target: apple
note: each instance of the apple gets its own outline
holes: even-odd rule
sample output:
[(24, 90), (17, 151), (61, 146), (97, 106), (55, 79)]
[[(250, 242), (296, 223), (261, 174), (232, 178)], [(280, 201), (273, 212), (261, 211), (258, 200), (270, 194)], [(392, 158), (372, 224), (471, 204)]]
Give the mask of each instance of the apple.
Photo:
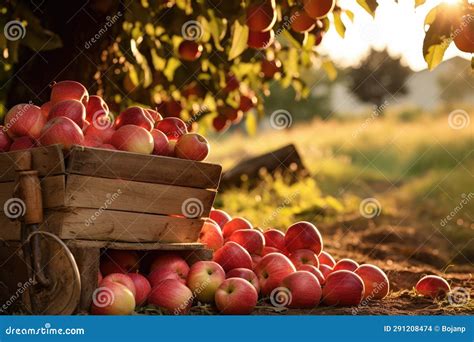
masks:
[(106, 149), (110, 150), (114, 150), (114, 151), (118, 150), (112, 145), (110, 144), (101, 144), (103, 145), (99, 145), (98, 148)]
[(180, 44), (178, 48), (179, 56), (180, 54), (180, 59), (187, 61), (194, 61), (198, 59), (201, 55), (203, 50), (203, 46), (193, 41), (187, 40), (183, 40)]
[(265, 49), (269, 47), (274, 42), (275, 38), (275, 34), (273, 30), (269, 30), (271, 31), (261, 32), (249, 31), (249, 33), (248, 37), (247, 44), (250, 48), (259, 49)]
[(148, 299), (148, 303), (165, 310), (167, 313), (176, 315), (189, 313), (193, 300), (193, 293), (188, 287), (178, 280), (172, 279), (166, 279), (153, 287)]
[(30, 104), (18, 104), (11, 108), (6, 115), (4, 119), (4, 125), (10, 138), (14, 138), (23, 136), (27, 136), (33, 139), (39, 138), (46, 123), (46, 119), (42, 113), (40, 107)]
[(231, 216), (226, 212), (224, 210), (218, 209), (212, 209), (210, 213), (209, 217), (218, 224), (220, 228), (224, 228), (223, 227), (227, 222), (231, 220)]
[(212, 124), (214, 128), (217, 132), (225, 132), (231, 125), (231, 121), (227, 119), (227, 117), (221, 114), (219, 114), (213, 119)]
[(50, 100), (53, 105), (61, 101), (66, 100), (76, 100), (81, 102), (85, 107), (88, 104), (89, 96), (87, 89), (83, 85), (78, 82), (65, 80), (67, 81), (63, 81), (55, 83), (51, 86), (51, 93)]
[(226, 105), (218, 108), (218, 112), (222, 115), (228, 120), (235, 124), (239, 123), (243, 117), (243, 113), (240, 109), (231, 107), (232, 106)]
[(472, 14), (466, 15), (462, 17), (460, 22), (465, 25), (458, 27), (458, 33), (454, 37), (454, 42), (457, 48), (461, 51), (468, 53), (474, 53), (474, 22), (472, 19)]
[(294, 224), (289, 227), (285, 235), (285, 244), (286, 250), (291, 253), (292, 252), (299, 249), (309, 249), (318, 255), (321, 251), (323, 247), (323, 243), (321, 235), (318, 230), (314, 225), (310, 223), (305, 221), (301, 221)]
[(304, 265), (300, 265), (299, 268), (296, 269), (299, 271), (307, 271), (315, 275), (318, 280), (320, 285), (323, 285), (325, 282), (325, 278), (323, 274), (319, 269), (312, 265), (306, 264), (302, 264)]
[(113, 273), (104, 277), (101, 283), (99, 284), (100, 286), (108, 282), (112, 282), (119, 283), (125, 286), (133, 293), (133, 294), (135, 298), (136, 293), (136, 289), (133, 281), (127, 274), (121, 273)]
[(185, 133), (177, 140), (174, 151), (178, 158), (191, 160), (200, 161), (204, 160), (208, 155), (210, 150), (210, 146), (208, 142), (204, 137), (199, 134), (195, 133)]
[(255, 287), (246, 280), (239, 278), (228, 278), (220, 285), (215, 294), (215, 300), (217, 308), (222, 314), (239, 315), (250, 314), (254, 309), (258, 300), (258, 295)]
[(156, 123), (155, 128), (165, 133), (169, 140), (176, 140), (180, 138), (184, 134), (188, 133), (187, 127), (184, 121), (179, 118), (175, 117), (167, 117), (162, 120)]
[(266, 255), (265, 255), (256, 267), (255, 272), (258, 278), (261, 291), (263, 295), (269, 295), (271, 291), (280, 285), (282, 280), (287, 276), (292, 273), (296, 271), (295, 267), (287, 257), (280, 253), (271, 253)]
[(99, 117), (104, 116), (108, 116), (109, 114), (109, 108), (107, 104), (100, 96), (96, 95), (91, 95), (87, 104), (86, 111), (86, 120), (90, 122), (91, 122), (98, 118)]
[(290, 253), (289, 258), (291, 260), (297, 270), (301, 265), (307, 264), (312, 265), (316, 267), (319, 267), (319, 262), (317, 257), (312, 250), (304, 249), (300, 249), (298, 250), (293, 251), (295, 252)]
[(240, 99), (239, 110), (243, 112), (247, 112), (256, 106), (258, 102), (257, 98), (253, 92), (250, 92), (246, 95), (241, 94)]
[(116, 129), (128, 125), (133, 125), (144, 128), (146, 131), (151, 131), (154, 125), (154, 123), (150, 115), (145, 112), (143, 108), (137, 106), (133, 106), (126, 109), (120, 113), (115, 122)]
[(153, 154), (155, 155), (170, 156), (172, 153), (167, 136), (162, 132), (156, 129), (152, 129), (151, 134), (153, 138), (154, 145)]
[(290, 308), (312, 308), (318, 305), (321, 299), (322, 292), (320, 284), (316, 276), (308, 271), (297, 271), (283, 278), (281, 286), (287, 288), (290, 293), (290, 299), (287, 306)]
[(110, 144), (112, 137), (115, 132), (115, 130), (111, 127), (103, 127), (94, 125), (90, 125), (85, 129), (84, 134), (85, 140), (101, 142), (99, 143), (104, 144)]
[(291, 12), (291, 18), (295, 18), (291, 22), (291, 29), (295, 32), (302, 33), (307, 32), (312, 30), (316, 25), (315, 19), (309, 17), (305, 11), (297, 8), (293, 8)]
[(14, 151), (21, 150), (29, 149), (35, 147), (36, 145), (35, 141), (30, 138), (31, 137), (24, 136), (14, 140), (10, 147), (10, 151)]
[(244, 229), (252, 229), (252, 225), (249, 221), (244, 218), (240, 217), (235, 217), (223, 225), (222, 229), (224, 240), (226, 240), (231, 236), (234, 231)]
[(39, 138), (39, 141), (41, 145), (45, 146), (57, 144), (62, 144), (64, 149), (68, 150), (74, 145), (81, 145), (84, 141), (84, 136), (82, 131), (80, 127), (70, 119), (66, 117), (56, 117), (47, 123), (44, 127)]
[(91, 308), (91, 313), (95, 315), (129, 315), (134, 311), (136, 303), (133, 293), (131, 292), (129, 288), (117, 282), (102, 282), (100, 287), (95, 290), (93, 294), (93, 298)]
[(269, 229), (264, 232), (265, 242), (265, 246), (268, 247), (272, 247), (277, 249), (281, 251), (285, 251), (285, 235), (282, 231), (275, 229)]
[(189, 273), (189, 266), (183, 258), (175, 254), (165, 254), (159, 256), (154, 259), (151, 265), (150, 269), (149, 280), (152, 286), (153, 287), (157, 285), (162, 281), (168, 279), (174, 279), (186, 284), (186, 279)]
[(346, 270), (354, 272), (359, 266), (359, 264), (353, 260), (351, 259), (345, 258), (338, 261), (333, 268), (334, 271), (342, 270)]
[(111, 144), (116, 148), (120, 150), (125, 151), (146, 154), (152, 154), (154, 147), (153, 136), (145, 129), (139, 126), (133, 125), (126, 125), (120, 127), (112, 136), (111, 140)]
[(332, 272), (326, 279), (325, 285), (323, 288), (323, 300), (325, 304), (332, 306), (354, 306), (359, 304), (363, 298), (365, 290), (363, 280), (356, 274), (350, 271), (344, 270)]
[(187, 285), (191, 290), (196, 298), (203, 303), (213, 303), (217, 289), (225, 279), (226, 277), (224, 270), (218, 263), (211, 261), (199, 261), (191, 266), (187, 279)]
[(318, 256), (319, 264), (323, 264), (333, 267), (335, 266), (336, 262), (333, 257), (329, 253), (325, 251), (321, 251), (321, 252)]
[(200, 233), (198, 241), (206, 246), (206, 247), (215, 251), (222, 247), (224, 243), (223, 236), (221, 230), (218, 225), (214, 221), (210, 220), (206, 220), (204, 223)]
[(232, 241), (237, 243), (246, 249), (250, 254), (254, 254), (261, 255), (265, 243), (264, 236), (260, 231), (252, 229), (240, 229), (242, 230), (237, 230), (232, 233), (228, 240), (228, 241)]
[(326, 17), (328, 13), (332, 11), (335, 5), (335, 0), (303, 0), (303, 4), (305, 12), (312, 18), (315, 19)]
[(415, 287), (417, 293), (421, 295), (426, 297), (435, 299), (436, 298), (441, 298), (447, 296), (445, 295), (451, 291), (450, 286), (448, 282), (444, 279), (438, 276), (428, 275), (421, 278), (417, 283)]
[(151, 286), (149, 282), (146, 277), (138, 273), (130, 273), (128, 274), (127, 274), (132, 280), (134, 284), (136, 291), (135, 297), (136, 305), (139, 306), (143, 306), (146, 302), (151, 291)]
[(275, 23), (277, 18), (277, 14), (275, 8), (275, 1), (273, 0), (271, 1), (265, 1), (261, 2), (253, 3), (247, 8), (246, 15), (246, 23), (251, 31), (257, 31), (261, 32), (268, 31), (273, 27)]
[(276, 59), (272, 60), (263, 59), (261, 63), (261, 75), (266, 79), (273, 79), (277, 73), (279, 73), (282, 65), (280, 60)]
[(67, 117), (73, 121), (82, 129), (86, 118), (86, 110), (84, 106), (80, 101), (74, 100), (65, 100), (56, 103), (50, 110), (48, 116), (48, 121), (58, 117)]
[(147, 115), (148, 113), (149, 117), (151, 117), (154, 123), (158, 122), (159, 121), (163, 120), (163, 118), (161, 114), (157, 111), (153, 109), (147, 108), (143, 108)]
[(253, 271), (246, 268), (235, 268), (226, 273), (226, 278), (241, 278), (246, 280), (255, 287), (255, 288), (258, 294), (260, 290), (259, 281), (256, 275)]
[(257, 264), (261, 261), (262, 257), (261, 255), (251, 254), (252, 262), (252, 270), (254, 270)]
[(234, 242), (230, 241), (225, 243), (222, 247), (215, 251), (213, 256), (213, 260), (221, 265), (226, 272), (232, 269), (237, 268), (245, 268), (252, 269), (252, 260), (250, 254), (241, 246)]
[(325, 264), (320, 264), (319, 269), (323, 275), (325, 279), (329, 276), (329, 274), (333, 272), (333, 268)]
[(12, 142), (9, 136), (8, 136), (6, 128), (4, 126), (0, 125), (0, 152), (5, 152), (9, 151), (10, 147)]
[(363, 264), (356, 269), (354, 273), (360, 276), (364, 283), (365, 290), (364, 294), (364, 298), (375, 299), (383, 299), (389, 292), (389, 281), (387, 275), (378, 267), (374, 265), (367, 264)]
[(113, 273), (130, 273), (138, 271), (140, 264), (140, 260), (138, 255), (135, 251), (117, 250), (108, 249), (102, 256), (100, 263), (100, 270), (102, 275), (106, 276)]
[(45, 118), (47, 119), (49, 112), (52, 107), (52, 103), (49, 101), (47, 102), (46, 102), (42, 105), (40, 107), (42, 113)]
[(274, 247), (271, 247), (265, 246), (262, 251), (262, 254), (260, 255), (264, 256), (271, 253), (283, 253), (282, 251)]

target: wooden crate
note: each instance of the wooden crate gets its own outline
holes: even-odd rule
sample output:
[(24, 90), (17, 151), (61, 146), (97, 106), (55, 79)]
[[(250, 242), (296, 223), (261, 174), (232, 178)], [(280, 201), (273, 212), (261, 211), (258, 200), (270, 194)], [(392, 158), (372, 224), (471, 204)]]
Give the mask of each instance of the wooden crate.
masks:
[[(188, 243), (196, 242), (201, 228), (212, 207), (221, 176), (221, 166), (212, 164), (173, 158), (91, 148), (76, 146), (66, 156), (59, 145), (31, 149), (33, 168), (40, 173), (45, 217), (41, 229), (54, 233), (62, 239), (135, 242)], [(16, 152), (0, 153), (0, 206), (13, 196), (16, 177), (14, 163)], [(0, 240), (15, 241), (20, 240), (20, 224), (7, 219), (2, 209), (0, 213)]]

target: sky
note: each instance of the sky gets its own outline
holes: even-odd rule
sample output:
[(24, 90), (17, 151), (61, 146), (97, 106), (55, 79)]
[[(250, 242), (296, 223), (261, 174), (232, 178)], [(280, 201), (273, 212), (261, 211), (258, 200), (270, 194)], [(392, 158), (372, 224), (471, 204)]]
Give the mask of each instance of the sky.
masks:
[[(371, 46), (380, 49), (388, 47), (389, 53), (395, 56), (402, 56), (403, 61), (414, 70), (419, 71), (427, 67), (422, 54), (422, 47), (424, 35), (424, 29), (423, 25), (424, 19), (429, 10), (441, 2), (452, 2), (456, 0), (427, 0), (425, 4), (414, 10), (414, 0), (399, 0), (398, 4), (391, 0), (381, 0), (374, 19), (353, 0), (340, 0), (341, 8), (352, 10), (355, 15), (353, 24), (346, 18), (346, 35), (343, 40), (332, 27), (321, 44), (321, 52), (327, 54), (338, 64), (345, 67), (356, 65), (360, 59), (364, 57)], [(459, 52), (452, 43), (445, 55), (445, 60), (455, 56), (459, 56), (470, 59), (470, 54)]]

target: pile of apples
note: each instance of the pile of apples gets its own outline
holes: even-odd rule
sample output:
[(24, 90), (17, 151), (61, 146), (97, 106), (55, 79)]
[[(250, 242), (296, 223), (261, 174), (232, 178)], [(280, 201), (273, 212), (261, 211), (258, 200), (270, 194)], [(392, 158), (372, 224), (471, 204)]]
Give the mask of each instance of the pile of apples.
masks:
[(69, 150), (72, 145), (77, 145), (147, 154), (175, 157), (192, 160), (201, 161), (205, 159), (209, 153), (210, 147), (208, 142), (202, 135), (188, 132), (188, 127), (184, 121), (175, 117), (168, 117), (164, 118), (155, 110), (136, 106), (130, 107), (121, 112), (115, 120), (106, 103), (100, 96), (94, 95), (90, 96), (86, 88), (80, 83), (73, 81), (62, 81), (52, 85), (50, 100), (39, 107), (31, 103), (15, 105), (5, 116), (4, 126), (0, 126), (0, 152), (15, 151), (40, 146), (46, 146), (56, 144), (62, 144), (65, 150)]

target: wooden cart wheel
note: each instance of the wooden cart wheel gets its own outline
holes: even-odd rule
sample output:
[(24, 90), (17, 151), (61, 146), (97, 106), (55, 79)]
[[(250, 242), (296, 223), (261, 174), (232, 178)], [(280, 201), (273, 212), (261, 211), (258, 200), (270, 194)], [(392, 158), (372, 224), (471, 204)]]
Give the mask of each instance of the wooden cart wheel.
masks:
[(45, 287), (36, 285), (30, 293), (32, 308), (35, 314), (48, 315), (70, 315), (75, 311), (79, 302), (81, 293), (81, 283), (79, 270), (73, 255), (65, 243), (55, 235), (49, 232), (41, 231), (34, 231), (28, 237), (26, 241), (28, 244), (34, 235), (39, 235), (43, 237), (40, 242), (41, 257), (40, 264), (48, 280), (49, 286)]

